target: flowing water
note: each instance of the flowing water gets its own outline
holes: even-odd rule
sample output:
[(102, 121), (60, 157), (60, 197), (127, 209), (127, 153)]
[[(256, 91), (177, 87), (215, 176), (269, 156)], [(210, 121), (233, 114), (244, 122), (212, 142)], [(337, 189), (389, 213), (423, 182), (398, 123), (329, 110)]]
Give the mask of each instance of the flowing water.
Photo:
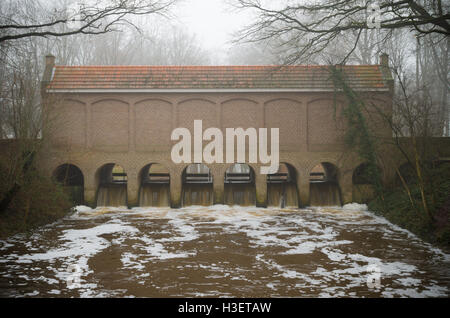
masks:
[(224, 184), (224, 200), (225, 204), (229, 205), (250, 206), (254, 206), (256, 201), (255, 192), (255, 187), (253, 184), (241, 183), (233, 183), (229, 184)]
[(127, 184), (108, 184), (106, 185), (101, 185), (98, 190), (97, 202), (97, 206), (100, 207), (110, 206), (115, 207), (122, 207), (127, 206)]
[(145, 184), (141, 186), (139, 198), (139, 206), (144, 207), (148, 207), (152, 206), (157, 207), (165, 207), (170, 206), (170, 184), (158, 184)]
[(183, 206), (190, 206), (194, 205), (209, 206), (213, 204), (213, 184), (204, 184), (198, 183), (200, 184), (187, 184), (183, 185)]
[[(353, 297), (449, 297), (450, 255), (425, 243), (410, 233), (397, 227), (365, 210), (363, 205), (351, 204), (341, 208), (335, 207), (303, 209), (293, 209), (242, 207), (219, 205), (208, 207), (193, 206), (180, 209), (160, 208), (137, 208), (130, 210), (115, 208), (96, 208), (78, 207), (76, 212), (57, 222), (37, 230), (31, 236), (17, 235), (5, 241), (0, 241), (0, 296), (19, 297), (69, 297), (152, 297), (182, 296), (291, 297)], [(379, 284), (369, 286), (366, 281), (374, 282), (370, 276), (379, 272)]]
[(313, 206), (341, 206), (341, 200), (339, 188), (338, 184), (334, 182), (311, 182), (310, 185), (310, 204)]
[(271, 184), (267, 184), (268, 202), (268, 206), (279, 207), (283, 208), (286, 207), (298, 207), (299, 205), (297, 190), (296, 184), (292, 183), (275, 183)]

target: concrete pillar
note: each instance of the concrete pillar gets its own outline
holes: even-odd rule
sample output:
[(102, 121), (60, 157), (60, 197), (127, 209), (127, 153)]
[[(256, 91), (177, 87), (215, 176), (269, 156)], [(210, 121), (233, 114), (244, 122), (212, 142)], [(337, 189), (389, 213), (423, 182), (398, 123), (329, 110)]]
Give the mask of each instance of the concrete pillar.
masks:
[(138, 206), (139, 204), (138, 200), (139, 184), (138, 175), (136, 171), (132, 170), (133, 171), (126, 171), (127, 175), (127, 204), (129, 208)]
[(211, 171), (213, 175), (213, 184), (214, 196), (214, 200), (213, 204), (224, 204), (224, 175), (225, 171), (226, 170), (221, 167), (212, 167)]
[(93, 171), (89, 171), (85, 174), (84, 175), (84, 201), (85, 205), (95, 208), (96, 206), (96, 198), (97, 188), (98, 186), (95, 177), (95, 170)]
[(309, 171), (297, 169), (297, 182), (298, 196), (300, 200), (300, 204), (302, 207), (310, 205), (309, 204)]
[(256, 206), (259, 207), (267, 207), (267, 175), (263, 174), (260, 173), (260, 171), (259, 167), (255, 167), (257, 168), (254, 168), (255, 175), (256, 195)]
[(353, 202), (353, 190), (352, 177), (351, 173), (347, 173), (339, 179), (339, 186), (341, 191), (342, 203), (343, 204), (345, 204)]
[(180, 169), (171, 169), (170, 172), (170, 204), (172, 208), (180, 208), (182, 204), (181, 196), (182, 192), (182, 170)]

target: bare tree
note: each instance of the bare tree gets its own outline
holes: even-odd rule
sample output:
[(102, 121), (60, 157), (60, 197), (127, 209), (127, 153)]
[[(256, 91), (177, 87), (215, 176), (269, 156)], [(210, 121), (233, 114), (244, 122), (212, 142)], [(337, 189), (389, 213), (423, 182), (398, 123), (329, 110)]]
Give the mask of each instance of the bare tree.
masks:
[(370, 15), (375, 9), (374, 19), (379, 19), (379, 29), (390, 31), (402, 28), (413, 30), (418, 34), (438, 34), (444, 36), (450, 35), (450, 23), (449, 2), (438, 0), (385, 0), (379, 1), (379, 7), (373, 7), (373, 1), (365, 0), (320, 0), (310, 3), (306, 1), (287, 1), (273, 9), (273, 3), (260, 0), (236, 0), (236, 7), (255, 10), (258, 19), (240, 32), (240, 38), (250, 41), (261, 41), (277, 38), (283, 46), (297, 48), (289, 56), (288, 62), (294, 63), (301, 59), (305, 59), (316, 54), (337, 40), (341, 39), (343, 34), (354, 31), (356, 36), (353, 46), (348, 54), (355, 50), (359, 41), (364, 37), (363, 31), (372, 27), (367, 21), (374, 21)]
[(49, 3), (37, 0), (23, 0), (17, 1), (7, 0), (0, 3), (0, 43), (30, 37), (48, 37), (52, 36), (57, 37), (78, 34), (101, 34), (117, 30), (117, 27), (126, 24), (133, 24), (131, 17), (153, 14), (165, 14), (170, 7), (177, 1), (175, 0), (116, 0), (112, 1), (104, 0), (95, 0), (73, 3), (69, 5), (65, 3), (59, 7), (49, 6)]

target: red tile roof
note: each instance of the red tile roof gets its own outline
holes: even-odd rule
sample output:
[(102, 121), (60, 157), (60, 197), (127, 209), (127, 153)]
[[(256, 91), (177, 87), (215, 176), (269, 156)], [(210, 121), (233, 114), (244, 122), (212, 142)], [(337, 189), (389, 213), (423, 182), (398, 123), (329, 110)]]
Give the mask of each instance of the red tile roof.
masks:
[[(98, 89), (119, 90), (129, 90), (140, 89), (144, 90), (211, 89), (257, 89), (262, 90), (266, 89), (299, 90), (333, 90), (333, 85), (330, 76), (328, 65), (314, 66), (294, 65), (296, 66), (55, 66), (52, 79), (46, 89), (51, 90), (81, 90), (85, 91)], [(388, 86), (383, 78), (383, 73), (380, 65), (360, 65), (356, 66), (342, 66), (352, 88), (362, 90), (387, 90)]]

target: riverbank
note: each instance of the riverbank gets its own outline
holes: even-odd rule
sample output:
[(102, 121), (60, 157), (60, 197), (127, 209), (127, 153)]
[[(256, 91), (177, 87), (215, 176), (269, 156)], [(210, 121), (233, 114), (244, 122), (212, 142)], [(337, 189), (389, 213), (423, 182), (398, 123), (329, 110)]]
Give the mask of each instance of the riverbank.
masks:
[[(55, 183), (49, 178), (40, 175), (36, 172), (32, 172), (27, 175), (25, 181), (18, 186), (18, 190), (11, 199), (6, 208), (0, 214), (0, 239), (4, 239), (15, 234), (28, 232), (47, 224), (54, 222), (67, 215), (73, 205), (68, 195), (63, 191), (62, 187)], [(6, 189), (1, 189), (2, 198), (9, 191)]]
[(378, 198), (368, 203), (369, 210), (384, 217), (392, 223), (406, 229), (415, 234), (424, 240), (445, 250), (450, 252), (450, 179), (446, 179), (445, 175), (436, 180), (432, 191), (427, 192), (426, 196), (430, 212), (433, 216), (433, 221), (426, 213), (421, 202), (420, 188), (416, 185), (409, 185), (411, 198), (403, 187), (397, 187), (384, 194), (384, 201)]

